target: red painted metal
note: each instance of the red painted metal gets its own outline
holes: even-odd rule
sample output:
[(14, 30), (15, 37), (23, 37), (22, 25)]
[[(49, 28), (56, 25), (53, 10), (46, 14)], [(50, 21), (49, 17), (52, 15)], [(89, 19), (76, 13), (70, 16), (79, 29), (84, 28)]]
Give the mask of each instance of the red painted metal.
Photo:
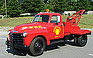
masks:
[[(81, 35), (86, 34), (92, 32), (88, 30), (80, 30), (80, 26), (79, 28), (78, 24), (82, 15), (85, 10), (80, 10), (80, 11), (76, 13), (71, 16), (68, 17), (66, 22), (63, 23), (61, 14), (57, 13), (40, 13), (35, 16), (42, 15), (49, 15), (49, 21), (47, 22), (34, 22), (26, 24), (19, 25), (14, 28), (14, 29), (9, 30), (10, 32), (15, 33), (22, 33), (26, 32), (27, 34), (26, 38), (25, 36), (24, 39), (24, 44), (28, 46), (29, 46), (34, 38), (38, 36), (42, 36), (46, 38), (47, 44), (48, 45), (50, 45), (50, 40), (58, 39), (63, 38), (64, 38), (64, 36), (72, 34), (79, 35)], [(58, 23), (51, 23), (51, 20), (52, 16), (59, 16), (60, 20), (60, 22)], [(76, 24), (76, 20), (78, 17), (78, 21)], [(13, 30), (16, 31), (18, 32), (13, 32)], [(81, 13), (80, 15), (78, 14)], [(76, 15), (75, 17), (73, 16)], [(72, 19), (69, 19), (70, 18)]]

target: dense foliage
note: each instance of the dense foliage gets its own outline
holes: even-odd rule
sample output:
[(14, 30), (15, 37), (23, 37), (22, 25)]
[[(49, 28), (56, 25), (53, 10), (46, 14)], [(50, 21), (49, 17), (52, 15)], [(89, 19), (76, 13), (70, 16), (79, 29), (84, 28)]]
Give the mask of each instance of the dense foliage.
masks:
[[(16, 0), (12, 1), (14, 0), (7, 0), (7, 14), (11, 16), (12, 17), (20, 16), (19, 15), (21, 12), (22, 14), (22, 8), (20, 7), (20, 3)], [(3, 1), (3, 3), (0, 7), (0, 14), (5, 15), (5, 3)]]
[[(10, 15), (12, 17), (19, 16), (20, 13), (22, 13), (22, 8), (20, 7), (20, 3), (19, 2), (15, 0), (16, 1), (10, 0), (8, 1), (7, 2), (7, 11), (8, 15)], [(10, 3), (10, 1), (11, 1), (11, 2)]]
[(43, 10), (45, 6), (44, 2), (40, 0), (23, 0), (25, 1), (21, 3), (21, 7), (23, 10), (23, 12), (28, 12), (32, 13), (39, 12), (43, 11)]
[[(77, 3), (76, 0), (7, 0), (7, 11), (8, 15), (11, 15), (9, 16), (14, 17), (19, 16), (19, 14), (27, 12), (27, 13), (31, 13), (44, 12), (46, 8), (47, 9), (50, 9), (50, 11), (54, 12), (69, 11), (74, 11), (72, 10), (77, 11), (81, 9), (85, 9), (87, 11), (91, 11), (92, 10), (93, 12), (93, 2), (88, 0), (77, 0)], [(5, 0), (0, 0), (0, 15), (5, 15)]]

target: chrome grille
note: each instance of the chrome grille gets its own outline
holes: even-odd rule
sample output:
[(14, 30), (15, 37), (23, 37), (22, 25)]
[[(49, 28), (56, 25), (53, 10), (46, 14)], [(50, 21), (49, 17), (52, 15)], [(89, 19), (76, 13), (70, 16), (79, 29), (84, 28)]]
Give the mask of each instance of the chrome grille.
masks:
[(24, 44), (23, 35), (22, 33), (11, 33), (11, 41), (15, 46), (15, 44), (22, 45)]

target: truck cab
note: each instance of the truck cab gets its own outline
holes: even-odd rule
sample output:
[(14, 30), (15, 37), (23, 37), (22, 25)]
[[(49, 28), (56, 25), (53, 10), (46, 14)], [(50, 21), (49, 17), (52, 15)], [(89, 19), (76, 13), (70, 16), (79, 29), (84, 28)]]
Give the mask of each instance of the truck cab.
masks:
[[(91, 31), (87, 30), (81, 30), (79, 26), (78, 27), (78, 23), (82, 15), (85, 10), (80, 10), (80, 11), (76, 13), (71, 16), (68, 17), (66, 22), (64, 22), (63, 23), (61, 14), (57, 13), (41, 13), (37, 14), (33, 20), (33, 21), (34, 22), (30, 23), (19, 25), (8, 31), (8, 33), (9, 37), (8, 37), (6, 42), (7, 48), (11, 48), (10, 47), (14, 50), (14, 49), (18, 50), (19, 49), (29, 49), (32, 55), (36, 56), (39, 55), (43, 54), (43, 53), (45, 49), (46, 45), (57, 44), (55, 43), (65, 42), (67, 40), (71, 40), (75, 39), (74, 40), (75, 45), (81, 46), (85, 46), (87, 42), (87, 34), (91, 34)], [(76, 22), (76, 18), (78, 18), (79, 16), (78, 22)], [(73, 17), (73, 15), (74, 15), (77, 14), (76, 17)], [(80, 13), (81, 15), (78, 14)]]
[[(43, 13), (36, 15), (36, 16), (33, 22), (36, 22), (41, 23), (39, 22), (44, 23), (48, 24), (45, 26), (46, 30), (47, 31), (49, 36), (49, 40), (52, 40), (62, 38), (64, 37), (64, 30), (63, 32), (64, 26), (62, 20), (62, 18), (60, 14), (56, 13)], [(37, 16), (41, 19), (37, 20)], [(40, 16), (41, 17), (39, 17), (39, 16)], [(40, 22), (40, 20), (41, 20), (41, 21)], [(44, 28), (44, 27), (43, 26), (43, 28)]]

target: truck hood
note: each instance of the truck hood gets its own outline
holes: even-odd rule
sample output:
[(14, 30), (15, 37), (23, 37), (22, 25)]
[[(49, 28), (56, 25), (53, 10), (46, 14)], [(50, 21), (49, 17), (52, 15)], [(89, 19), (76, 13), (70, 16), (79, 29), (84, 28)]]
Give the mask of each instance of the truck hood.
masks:
[(19, 25), (15, 27), (14, 27), (13, 31), (16, 32), (16, 31), (19, 32), (23, 31), (23, 32), (27, 30), (33, 30), (37, 29), (36, 30), (44, 28), (43, 27), (47, 28), (46, 27), (48, 23), (44, 22), (32, 22), (34, 23), (30, 23)]

